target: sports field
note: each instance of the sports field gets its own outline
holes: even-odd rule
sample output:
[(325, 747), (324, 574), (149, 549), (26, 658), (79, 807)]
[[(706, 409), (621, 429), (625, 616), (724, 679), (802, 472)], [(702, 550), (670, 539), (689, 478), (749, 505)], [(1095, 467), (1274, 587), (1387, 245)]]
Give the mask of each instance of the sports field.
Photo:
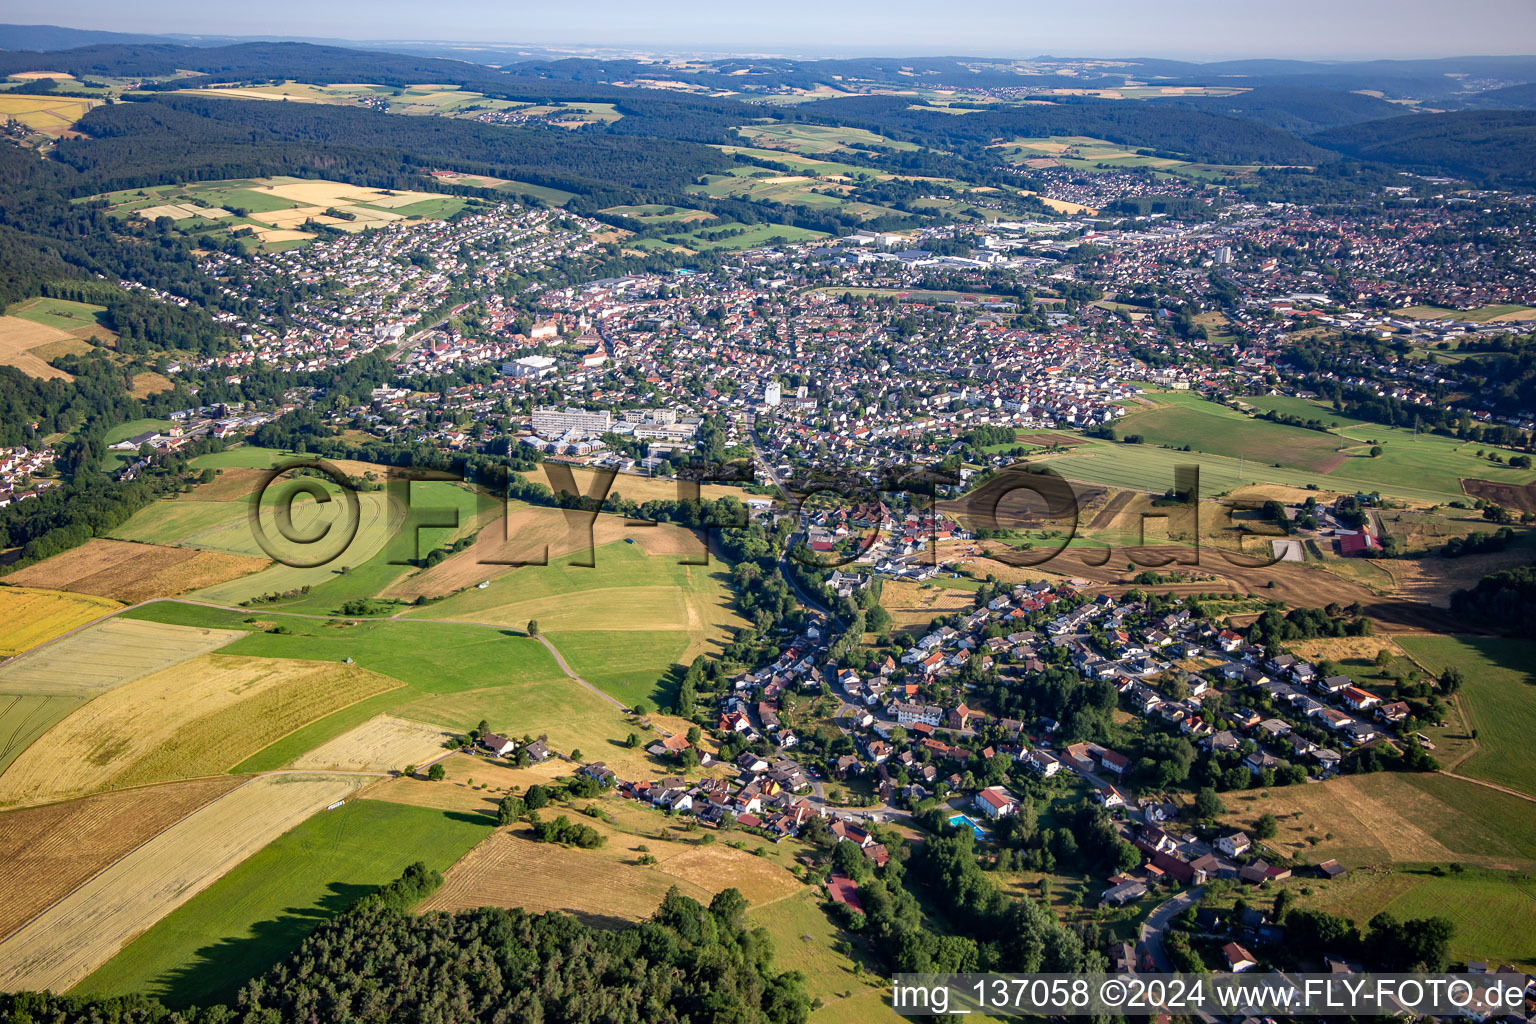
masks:
[(0, 806), (32, 805), (100, 791), (221, 773), (283, 736), (338, 709), (399, 685), (396, 681), (354, 666), (223, 655), (205, 656), (129, 682), (96, 697), (51, 730), (13, 762), (0, 779)]
[(1400, 637), (1401, 647), (1434, 674), (1453, 664), (1462, 671), (1465, 682), (1460, 694), (1477, 734), (1478, 750), (1456, 767), (1456, 771), (1536, 795), (1536, 763), (1530, 756), (1531, 739), (1536, 731), (1536, 641), (1507, 638), (1426, 635)]
[(124, 945), (280, 835), (318, 811), (354, 792), (368, 780), (364, 777), (293, 774), (260, 778), (197, 810), (109, 866), (0, 943), (0, 990), (67, 990), (120, 951)]
[(11, 575), (9, 582), (19, 585), (0, 586), (0, 658), (15, 656), (122, 607), (118, 602), (104, 598), (65, 593), (56, 589), (39, 589), (22, 585), (30, 581), (24, 578), (30, 569)]
[(80, 594), (94, 595), (130, 604), (161, 597), (168, 597), (250, 575), (268, 566), (268, 559), (260, 557), (94, 538), (85, 544), (10, 575), (7, 579), (15, 584), (51, 587)]
[(347, 908), (360, 897), (397, 878), (407, 865), (419, 859), (435, 870), (444, 871), (490, 832), (495, 820), (383, 801), (355, 800), (335, 810), (319, 813), (277, 838), (143, 934), (78, 986), (78, 994), (111, 995), (144, 992), (174, 1007), (231, 1001), (237, 987), (288, 956), (319, 923)]

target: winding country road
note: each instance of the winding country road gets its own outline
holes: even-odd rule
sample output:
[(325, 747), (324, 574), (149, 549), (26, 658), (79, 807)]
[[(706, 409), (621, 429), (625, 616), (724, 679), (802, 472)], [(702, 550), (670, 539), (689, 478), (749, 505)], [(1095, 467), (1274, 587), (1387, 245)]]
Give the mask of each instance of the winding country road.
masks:
[(577, 674), (572, 670), (556, 647), (542, 635), (536, 634), (533, 636), (548, 650), (563, 673), (580, 685), (621, 711), (630, 711), (626, 706)]

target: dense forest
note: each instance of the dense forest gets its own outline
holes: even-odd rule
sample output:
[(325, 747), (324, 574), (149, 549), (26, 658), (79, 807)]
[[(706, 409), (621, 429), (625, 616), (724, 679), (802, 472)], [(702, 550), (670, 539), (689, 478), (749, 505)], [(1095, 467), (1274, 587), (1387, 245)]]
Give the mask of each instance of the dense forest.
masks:
[(79, 188), (95, 191), (137, 186), (185, 178), (218, 178), (298, 172), (355, 180), (385, 174), (408, 174), (432, 166), (490, 173), (581, 192), (610, 187), (680, 189), (701, 174), (731, 165), (729, 156), (693, 143), (582, 132), (565, 133), (556, 145), (546, 130), (497, 126), (448, 118), (402, 117), (365, 109), (313, 104), (279, 104), (166, 94), (142, 101), (98, 107), (78, 125), (93, 138), (60, 143), (58, 159), (83, 173)]
[[(89, 186), (80, 186), (76, 172), (19, 147), (0, 144), (0, 306), (41, 294), (82, 298), (108, 306), (107, 319), (131, 330), (130, 349), (141, 350), (138, 342), (160, 348), (211, 352), (225, 344), (224, 332), (215, 326), (205, 310), (222, 308), (246, 317), (256, 313), (251, 301), (230, 297), (199, 270), (186, 241), (165, 237), (149, 238), (124, 232), (96, 205), (70, 203), (70, 195), (89, 194)], [(199, 305), (191, 310), (174, 309), (143, 296), (129, 296), (105, 283), (129, 277), (147, 286), (185, 296)]]
[(1264, 86), (1230, 96), (1180, 96), (1147, 100), (1148, 104), (1180, 107), (1225, 116), (1248, 119), (1282, 130), (1295, 133), (1313, 132), (1348, 124), (1399, 116), (1406, 112), (1402, 108), (1385, 100), (1351, 91), (1290, 86)]
[(1176, 107), (1091, 99), (1043, 105), (987, 109), (963, 116), (935, 111), (914, 110), (905, 98), (871, 96), (822, 101), (814, 106), (817, 118), (891, 134), (940, 149), (984, 146), (996, 140), (1021, 137), (1082, 136), (1101, 138), (1121, 144), (1213, 163), (1313, 164), (1333, 159), (1332, 155), (1277, 129), (1256, 122)]
[(1359, 159), (1385, 163), (1423, 174), (1449, 174), (1492, 187), (1528, 187), (1536, 185), (1536, 111), (1465, 111), (1397, 117), (1338, 128), (1313, 136), (1314, 143)]
[(94, 1000), (48, 994), (0, 994), (0, 1018), (20, 1024), (305, 1024), (318, 1021), (390, 1024), (401, 1022), (590, 1022), (594, 1024), (684, 1024), (691, 1021), (729, 1021), (738, 1024), (802, 1024), (811, 1009), (798, 974), (772, 970), (773, 947), (765, 932), (745, 925), (747, 902), (735, 888), (722, 891), (706, 907), (672, 889), (650, 920), (618, 930), (599, 929), (558, 912), (541, 915), (491, 908), (459, 913), (410, 914), (408, 908), (440, 883), (440, 877), (415, 864), (403, 877), (315, 930), (289, 960), (244, 986), (233, 1007), (219, 1005), (175, 1011), (139, 996)]

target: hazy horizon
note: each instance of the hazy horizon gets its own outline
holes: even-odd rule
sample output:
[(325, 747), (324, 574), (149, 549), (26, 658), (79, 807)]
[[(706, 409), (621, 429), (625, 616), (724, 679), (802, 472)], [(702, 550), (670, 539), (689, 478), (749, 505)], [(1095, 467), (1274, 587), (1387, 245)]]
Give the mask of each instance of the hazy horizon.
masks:
[(957, 18), (947, 8), (904, 0), (830, 4), (783, 0), (768, 14), (724, 5), (712, 8), (663, 0), (648, 5), (592, 0), (579, 13), (540, 5), (465, 0), (447, 9), (391, 0), (366, 4), (356, 0), (335, 0), (324, 5), (275, 0), (256, 7), (214, 6), (182, 0), (150, 0), (129, 9), (107, 0), (71, 0), (55, 4), (21, 0), (10, 5), (5, 19), (14, 23), (129, 33), (301, 37), (366, 43), (411, 42), (468, 46), (828, 56), (834, 55), (1141, 57), (1199, 60), (1258, 58), (1357, 60), (1536, 54), (1536, 4), (1526, 0), (1467, 0), (1448, 18), (1443, 5), (1416, 0), (1296, 0), (1281, 16), (1273, 4), (1246, 0), (1169, 0), (1158, 8), (1129, 0), (1103, 0), (1087, 13), (1033, 0), (977, 0)]

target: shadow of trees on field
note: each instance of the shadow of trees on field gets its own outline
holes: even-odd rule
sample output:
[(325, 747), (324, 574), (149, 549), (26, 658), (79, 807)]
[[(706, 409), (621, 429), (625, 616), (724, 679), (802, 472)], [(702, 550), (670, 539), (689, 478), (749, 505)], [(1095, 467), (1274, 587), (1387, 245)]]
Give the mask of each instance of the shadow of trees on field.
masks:
[[(361, 898), (376, 891), (379, 886), (333, 882), (315, 906), (286, 908), (280, 916), (254, 925), (247, 936), (224, 939), (198, 949), (188, 960), (155, 979), (153, 985), (161, 1002), (174, 1009), (213, 1003), (232, 1004), (239, 989), (245, 982), (263, 973), (292, 953), (316, 927), (346, 910)], [(484, 817), (462, 814), (459, 819), (484, 824)]]

